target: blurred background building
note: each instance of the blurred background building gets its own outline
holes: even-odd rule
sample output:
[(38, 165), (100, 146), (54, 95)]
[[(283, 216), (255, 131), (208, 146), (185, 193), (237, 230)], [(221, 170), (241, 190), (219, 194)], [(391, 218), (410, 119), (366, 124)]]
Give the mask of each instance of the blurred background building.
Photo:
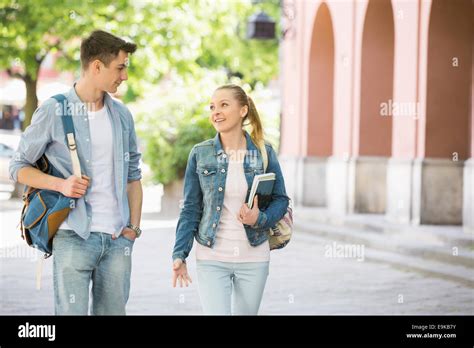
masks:
[[(0, 5), (2, 32), (0, 58), (0, 314), (53, 315), (53, 262), (45, 262), (42, 292), (35, 290), (34, 263), (41, 255), (24, 243), (18, 225), (22, 207), (22, 187), (9, 179), (8, 165), (36, 107), (49, 97), (68, 90), (80, 75), (80, 40), (95, 29), (103, 29), (138, 44), (139, 48), (130, 59), (129, 78), (113, 97), (122, 100), (133, 113), (142, 160), (144, 193), (141, 226), (144, 235), (135, 245), (128, 314), (201, 314), (197, 286), (173, 289), (169, 281), (176, 225), (183, 193), (183, 176), (191, 146), (215, 135), (215, 130), (209, 120), (209, 99), (217, 86), (230, 82), (240, 84), (254, 99), (263, 122), (266, 139), (278, 150), (288, 193), (296, 203), (294, 233), (290, 246), (271, 254), (272, 264), (261, 314), (423, 314), (473, 314), (474, 262), (473, 229), (473, 139), (472, 100), (473, 0), (181, 0), (147, 1), (118, 0), (61, 2), (10, 0)], [(192, 275), (196, 272), (193, 255), (187, 264)]]
[[(5, 42), (0, 61), (0, 88), (0, 143), (5, 145), (1, 155), (5, 167), (33, 110), (48, 97), (68, 90), (79, 73), (78, 57), (80, 38), (93, 29), (103, 28), (137, 41), (141, 48), (133, 57), (128, 81), (118, 95), (132, 110), (143, 151), (144, 166), (152, 184), (161, 183), (173, 203), (165, 204), (179, 211), (177, 201), (182, 195), (182, 178), (189, 150), (193, 144), (211, 136), (215, 131), (207, 121), (207, 102), (214, 87), (231, 81), (243, 85), (256, 101), (264, 123), (267, 138), (279, 149), (290, 195), (298, 206), (319, 208), (334, 217), (356, 213), (385, 215), (389, 222), (462, 225), (471, 231), (474, 227), (473, 179), (474, 125), (472, 120), (473, 0), (240, 0), (235, 2), (203, 0), (202, 4), (189, 2), (133, 2), (102, 4), (105, 10), (115, 8), (114, 20), (91, 17), (79, 2), (71, 10), (67, 4), (45, 19), (40, 2), (33, 7), (38, 15), (26, 11), (20, 3), (7, 9), (16, 15), (6, 22)], [(23, 23), (46, 20), (65, 38), (39, 30), (23, 34), (21, 41), (16, 30)], [(24, 42), (39, 42), (38, 48), (23, 58)], [(159, 14), (170, 25), (158, 27), (155, 17)], [(29, 64), (39, 55), (43, 56), (32, 69)], [(56, 21), (66, 13), (66, 23)], [(5, 173), (0, 181), (9, 183)], [(220, 20), (209, 21), (211, 14)], [(208, 28), (201, 32), (196, 27)]]
[(473, 59), (473, 0), (372, 0), (350, 1), (284, 0), (281, 13), (285, 24), (285, 36), (282, 46), (282, 100), (281, 157), (289, 191), (298, 205), (327, 208), (328, 213), (336, 216), (354, 213), (384, 214), (388, 220), (409, 224), (462, 224), (471, 232), (474, 227), (473, 183), (474, 129), (472, 103)]

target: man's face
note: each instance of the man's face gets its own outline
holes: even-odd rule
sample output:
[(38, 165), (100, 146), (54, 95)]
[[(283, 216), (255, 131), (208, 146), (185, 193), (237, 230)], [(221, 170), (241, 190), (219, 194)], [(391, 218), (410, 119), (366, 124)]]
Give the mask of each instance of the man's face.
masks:
[(102, 63), (96, 75), (97, 83), (100, 87), (103, 90), (110, 93), (115, 93), (119, 85), (124, 81), (128, 79), (127, 68), (129, 64), (129, 55), (127, 52), (120, 50), (116, 58), (111, 61), (108, 67), (103, 64)]

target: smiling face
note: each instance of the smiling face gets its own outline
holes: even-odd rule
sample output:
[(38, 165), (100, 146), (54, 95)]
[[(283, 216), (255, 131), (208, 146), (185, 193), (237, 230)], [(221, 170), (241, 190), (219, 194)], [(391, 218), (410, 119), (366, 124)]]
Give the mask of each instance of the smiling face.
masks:
[(115, 93), (119, 85), (124, 81), (128, 79), (127, 69), (128, 65), (128, 59), (129, 54), (121, 49), (118, 54), (114, 59), (110, 61), (109, 65), (107, 66), (102, 62), (100, 60), (96, 60), (90, 64), (89, 68), (93, 68), (94, 78), (97, 83), (97, 85), (100, 89), (109, 93)]
[(218, 133), (223, 133), (230, 132), (238, 129), (242, 129), (242, 123), (248, 111), (248, 105), (241, 106), (239, 102), (235, 97), (233, 91), (229, 89), (217, 89), (214, 93), (211, 99), (210, 106), (210, 120)]

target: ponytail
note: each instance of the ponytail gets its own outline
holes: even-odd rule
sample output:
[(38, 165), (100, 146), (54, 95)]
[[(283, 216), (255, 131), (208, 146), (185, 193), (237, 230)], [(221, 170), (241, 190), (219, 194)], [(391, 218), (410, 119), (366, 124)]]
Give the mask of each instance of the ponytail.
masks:
[(251, 132), (251, 137), (255, 144), (259, 145), (263, 145), (264, 144), (264, 140), (263, 129), (259, 114), (252, 99), (248, 95), (248, 112), (247, 117), (250, 123), (252, 129)]
[(225, 89), (229, 89), (233, 91), (235, 97), (239, 102), (241, 106), (248, 106), (248, 112), (244, 119), (244, 121), (248, 118), (249, 123), (245, 124), (243, 122), (242, 126), (251, 125), (251, 133), (250, 133), (252, 141), (258, 146), (264, 145), (264, 138), (263, 129), (260, 117), (253, 101), (245, 92), (240, 86), (233, 84), (226, 85), (220, 86), (217, 90)]

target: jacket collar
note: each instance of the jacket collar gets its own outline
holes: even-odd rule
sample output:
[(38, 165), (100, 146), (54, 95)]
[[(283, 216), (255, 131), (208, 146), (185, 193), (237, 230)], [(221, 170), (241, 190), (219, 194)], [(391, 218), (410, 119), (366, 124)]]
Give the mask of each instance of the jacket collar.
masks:
[[(220, 140), (220, 136), (219, 133), (216, 133), (214, 140), (215, 153), (216, 155), (220, 155), (224, 153), (224, 149), (222, 148), (222, 144)], [(251, 137), (247, 131), (243, 131), (246, 137), (246, 141), (247, 149), (248, 153), (252, 153), (252, 150), (257, 150), (257, 148), (253, 141), (252, 141)]]

